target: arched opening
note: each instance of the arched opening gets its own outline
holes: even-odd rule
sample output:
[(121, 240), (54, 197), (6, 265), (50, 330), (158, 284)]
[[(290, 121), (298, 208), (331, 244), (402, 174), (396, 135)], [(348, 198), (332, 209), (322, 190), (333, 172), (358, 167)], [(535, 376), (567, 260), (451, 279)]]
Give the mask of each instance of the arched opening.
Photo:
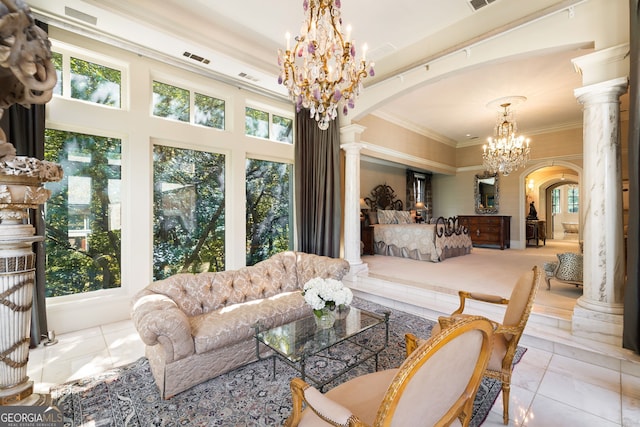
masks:
[(522, 243), (521, 247), (525, 248), (530, 244), (536, 243), (527, 240), (527, 218), (530, 214), (532, 203), (544, 230), (543, 234), (546, 239), (557, 240), (581, 240), (582, 233), (580, 204), (581, 184), (581, 169), (573, 163), (562, 161), (554, 161), (547, 164), (532, 165), (522, 172), (520, 187), (523, 201), (520, 208), (521, 218), (519, 226)]

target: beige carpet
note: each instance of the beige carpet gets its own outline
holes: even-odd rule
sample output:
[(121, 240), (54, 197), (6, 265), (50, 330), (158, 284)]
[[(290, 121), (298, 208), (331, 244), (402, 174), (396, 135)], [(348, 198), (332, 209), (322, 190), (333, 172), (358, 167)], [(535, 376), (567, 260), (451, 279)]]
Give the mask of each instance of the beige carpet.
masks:
[[(362, 257), (363, 261), (368, 264), (369, 276), (404, 284), (431, 289), (435, 289), (441, 292), (456, 294), (458, 290), (488, 293), (508, 297), (518, 277), (536, 264), (541, 270), (544, 262), (557, 260), (556, 254), (563, 252), (578, 252), (578, 241), (547, 240), (546, 246), (528, 247), (524, 250), (510, 249), (505, 250), (474, 247), (471, 254), (453, 258), (437, 263), (378, 255)], [(543, 274), (533, 311), (553, 313), (556, 309), (561, 311), (572, 310), (577, 298), (582, 295), (582, 289), (572, 285), (564, 284), (551, 280), (551, 291), (547, 290)]]

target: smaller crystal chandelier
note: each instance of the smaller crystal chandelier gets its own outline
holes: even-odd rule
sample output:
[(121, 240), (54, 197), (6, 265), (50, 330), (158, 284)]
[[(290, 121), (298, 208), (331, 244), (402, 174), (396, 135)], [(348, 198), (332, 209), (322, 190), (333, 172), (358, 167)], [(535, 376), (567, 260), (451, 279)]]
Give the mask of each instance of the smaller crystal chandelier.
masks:
[[(500, 173), (505, 176), (509, 175), (513, 171), (526, 164), (529, 159), (530, 150), (529, 145), (530, 140), (522, 136), (516, 136), (517, 130), (517, 124), (513, 112), (509, 110), (512, 102), (506, 102), (499, 105), (504, 109), (499, 115), (495, 128), (495, 137), (488, 137), (488, 144), (483, 145), (483, 164), (486, 170), (495, 173)], [(524, 97), (519, 97), (520, 100), (524, 100)]]
[[(363, 46), (362, 60), (356, 60), (356, 43), (350, 39), (350, 27), (347, 27), (347, 34), (344, 38), (341, 32), (342, 23), (340, 10), (341, 4), (340, 0), (303, 0), (303, 6), (306, 16), (299, 36), (295, 38), (295, 46), (290, 49), (290, 34), (286, 33), (287, 51), (278, 50), (278, 63), (281, 68), (278, 82), (288, 88), (290, 97), (296, 105), (297, 113), (303, 108), (310, 109), (310, 117), (315, 118), (320, 129), (327, 130), (330, 121), (336, 118), (339, 103), (343, 103), (343, 114), (347, 114), (348, 108), (354, 108), (356, 98), (362, 89), (362, 80), (367, 76), (366, 45)], [(369, 65), (369, 75), (374, 76), (373, 63)]]

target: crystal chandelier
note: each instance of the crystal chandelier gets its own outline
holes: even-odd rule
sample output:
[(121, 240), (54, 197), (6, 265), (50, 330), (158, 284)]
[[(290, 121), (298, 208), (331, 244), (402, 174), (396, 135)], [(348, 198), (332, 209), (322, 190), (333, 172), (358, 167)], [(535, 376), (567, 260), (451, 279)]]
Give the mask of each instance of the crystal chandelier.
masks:
[(513, 171), (526, 164), (529, 159), (530, 150), (529, 145), (530, 140), (522, 136), (517, 136), (517, 124), (513, 112), (509, 110), (511, 103), (507, 102), (500, 105), (503, 109), (498, 118), (495, 128), (495, 137), (488, 137), (488, 144), (483, 145), (483, 164), (486, 170), (507, 176)]
[[(295, 38), (295, 46), (290, 49), (290, 33), (286, 34), (286, 51), (278, 50), (278, 63), (281, 69), (278, 82), (286, 86), (298, 112), (303, 108), (310, 109), (310, 118), (315, 118), (320, 129), (327, 130), (330, 121), (337, 117), (339, 103), (343, 103), (343, 114), (347, 114), (348, 108), (354, 108), (356, 98), (362, 89), (362, 81), (367, 75), (366, 44), (363, 48), (362, 60), (356, 60), (356, 44), (350, 37), (350, 29), (348, 25), (346, 37), (341, 34), (341, 0), (303, 0), (303, 8), (306, 15), (299, 36)], [(373, 62), (369, 66), (369, 75), (374, 76)]]

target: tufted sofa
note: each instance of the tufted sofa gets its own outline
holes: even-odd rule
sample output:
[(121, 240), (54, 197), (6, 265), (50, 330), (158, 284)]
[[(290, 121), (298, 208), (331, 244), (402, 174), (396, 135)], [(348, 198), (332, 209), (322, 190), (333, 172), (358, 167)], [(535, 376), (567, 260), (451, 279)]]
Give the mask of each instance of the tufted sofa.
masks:
[(257, 360), (254, 326), (257, 322), (268, 329), (292, 321), (313, 313), (301, 294), (302, 285), (314, 277), (341, 279), (350, 269), (347, 260), (289, 251), (277, 254), (253, 266), (228, 271), (193, 274), (179, 274), (152, 283), (138, 293), (132, 301), (132, 320), (146, 346), (146, 353), (155, 380), (163, 398), (167, 399), (197, 384), (251, 362)]

